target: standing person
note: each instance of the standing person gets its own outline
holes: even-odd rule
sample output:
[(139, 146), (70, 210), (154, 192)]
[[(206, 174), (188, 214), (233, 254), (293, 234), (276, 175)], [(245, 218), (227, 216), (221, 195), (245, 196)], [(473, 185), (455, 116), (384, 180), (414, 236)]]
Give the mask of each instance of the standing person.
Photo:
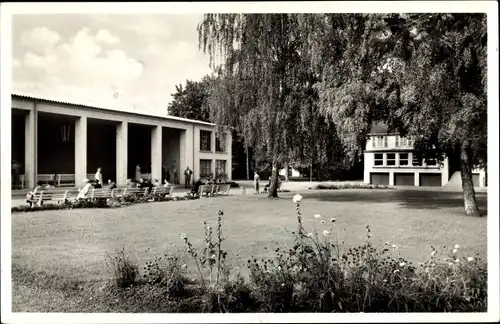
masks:
[(173, 181), (171, 175), (170, 169), (167, 167), (165, 170), (166, 174), (165, 178), (169, 183)]
[(185, 177), (185, 189), (188, 189), (190, 184), (190, 180), (191, 178), (192, 172), (189, 167), (190, 166), (188, 166), (185, 171), (184, 173)]
[(12, 177), (12, 181), (13, 189), (17, 189), (19, 188), (21, 184), (20, 177), (20, 173), (21, 165), (15, 160), (13, 160), (12, 163), (12, 174), (11, 172)]
[(167, 171), (165, 165), (162, 165), (162, 168), (161, 179), (163, 182), (166, 178), (166, 175)]
[(95, 175), (95, 179), (98, 184), (102, 187), (104, 185), (103, 180), (102, 170), (99, 166), (97, 169), (97, 171)]
[(174, 162), (172, 166), (172, 170), (173, 180), (174, 184), (179, 184), (178, 172), (175, 162)]
[(139, 163), (136, 167), (135, 174), (135, 180), (138, 182), (142, 181), (141, 180), (141, 167)]
[(256, 170), (254, 173), (254, 189), (256, 194), (260, 193), (259, 192), (259, 187), (260, 177)]

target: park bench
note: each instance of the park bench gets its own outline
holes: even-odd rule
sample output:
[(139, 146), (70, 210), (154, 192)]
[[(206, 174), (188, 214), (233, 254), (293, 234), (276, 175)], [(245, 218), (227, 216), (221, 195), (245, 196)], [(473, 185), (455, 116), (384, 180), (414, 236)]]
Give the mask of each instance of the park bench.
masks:
[(122, 192), (121, 193), (119, 189), (116, 197), (124, 198), (123, 197), (131, 196), (144, 197), (147, 191), (147, 188), (124, 188)]
[(151, 178), (151, 174), (149, 173), (141, 173), (140, 176), (140, 178), (142, 178), (146, 180), (150, 179)]
[(50, 181), (54, 181), (54, 174), (38, 174), (37, 177), (37, 182), (41, 181), (42, 183), (46, 183)]
[(93, 188), (91, 191), (90, 196), (88, 193), (88, 195), (92, 200), (101, 199), (107, 199), (114, 198), (115, 193), (115, 189), (103, 188)]
[(69, 192), (71, 190), (54, 188), (54, 189), (35, 190), (33, 194), (32, 198), (26, 200), (29, 202), (36, 205), (41, 206), (44, 201), (54, 201), (58, 203), (64, 202), (63, 203), (67, 202), (70, 197)]
[(57, 187), (66, 186), (74, 186), (75, 184), (75, 175), (73, 174), (58, 174), (57, 177)]
[(230, 184), (221, 184), (223, 185), (219, 185), (218, 188), (217, 194), (220, 195), (229, 195), (229, 193), (231, 186)]
[(163, 186), (158, 186), (153, 188), (151, 194), (150, 192), (149, 196), (152, 201), (154, 201), (159, 197), (167, 197), (171, 198), (174, 190), (174, 186), (165, 187)]
[(198, 194), (201, 197), (203, 197), (204, 193), (208, 198), (208, 195), (213, 196), (213, 194), (215, 187), (214, 185), (202, 185), (199, 187)]

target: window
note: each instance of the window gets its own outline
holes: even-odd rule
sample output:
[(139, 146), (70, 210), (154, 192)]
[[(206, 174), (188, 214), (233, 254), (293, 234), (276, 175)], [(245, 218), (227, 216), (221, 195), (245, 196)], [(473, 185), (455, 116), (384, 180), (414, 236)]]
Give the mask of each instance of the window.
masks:
[(381, 153), (377, 153), (375, 154), (374, 155), (374, 165), (377, 166), (383, 166), (383, 154)]
[(387, 160), (386, 162), (387, 166), (394, 166), (396, 164), (395, 153), (388, 153), (387, 156)]
[(200, 177), (209, 177), (211, 174), (211, 166), (212, 160), (200, 160)]
[(222, 134), (218, 134), (220, 135), (216, 137), (216, 152), (225, 152), (226, 138), (226, 134), (224, 133)]
[(387, 136), (376, 136), (374, 140), (374, 147), (387, 147)]
[(399, 156), (399, 165), (401, 166), (405, 166), (409, 164), (409, 154), (407, 153), (400, 153)]
[(226, 160), (216, 160), (216, 175), (217, 177), (222, 176), (226, 176)]
[(209, 131), (200, 130), (200, 150), (203, 151), (211, 151), (211, 132)]
[(421, 166), (421, 164), (422, 162), (420, 158), (415, 155), (413, 155), (412, 164), (414, 166)]
[(434, 159), (426, 159), (426, 165), (429, 166), (435, 166), (437, 165), (437, 161)]
[(397, 136), (396, 139), (396, 147), (406, 147), (411, 146), (413, 145), (413, 141), (410, 139), (405, 137)]

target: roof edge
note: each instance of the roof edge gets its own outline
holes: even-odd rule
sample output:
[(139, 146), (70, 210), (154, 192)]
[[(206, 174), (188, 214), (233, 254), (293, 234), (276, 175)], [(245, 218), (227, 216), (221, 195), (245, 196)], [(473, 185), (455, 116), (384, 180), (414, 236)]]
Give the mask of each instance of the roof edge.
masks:
[(159, 115), (151, 113), (144, 112), (130, 111), (121, 110), (94, 105), (87, 104), (83, 103), (79, 103), (52, 98), (45, 96), (37, 96), (23, 93), (19, 92), (11, 92), (11, 97), (16, 97), (21, 99), (38, 100), (46, 102), (50, 102), (58, 104), (74, 106), (93, 109), (97, 109), (106, 111), (111, 112), (115, 112), (148, 117), (158, 118), (198, 124), (210, 126), (214, 127), (217, 126), (216, 124), (197, 120), (174, 116), (168, 115)]

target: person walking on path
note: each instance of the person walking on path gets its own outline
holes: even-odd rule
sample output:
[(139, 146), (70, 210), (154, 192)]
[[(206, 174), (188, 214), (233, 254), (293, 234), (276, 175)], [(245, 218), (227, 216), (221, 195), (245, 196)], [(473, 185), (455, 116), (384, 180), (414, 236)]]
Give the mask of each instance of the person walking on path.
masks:
[(172, 171), (174, 184), (179, 184), (179, 182), (178, 171), (175, 162), (172, 166)]
[(95, 175), (95, 179), (98, 184), (102, 186), (104, 185), (103, 180), (102, 170), (99, 166), (97, 169), (97, 171)]
[(254, 191), (255, 191), (254, 193), (258, 194), (259, 192), (259, 187), (260, 177), (256, 170), (254, 173)]
[(188, 189), (190, 185), (190, 181), (192, 173), (192, 172), (189, 167), (190, 166), (188, 166), (185, 171), (184, 173), (185, 179), (185, 189)]
[(138, 182), (140, 182), (141, 178), (141, 167), (139, 163), (136, 167), (135, 176), (135, 180)]

